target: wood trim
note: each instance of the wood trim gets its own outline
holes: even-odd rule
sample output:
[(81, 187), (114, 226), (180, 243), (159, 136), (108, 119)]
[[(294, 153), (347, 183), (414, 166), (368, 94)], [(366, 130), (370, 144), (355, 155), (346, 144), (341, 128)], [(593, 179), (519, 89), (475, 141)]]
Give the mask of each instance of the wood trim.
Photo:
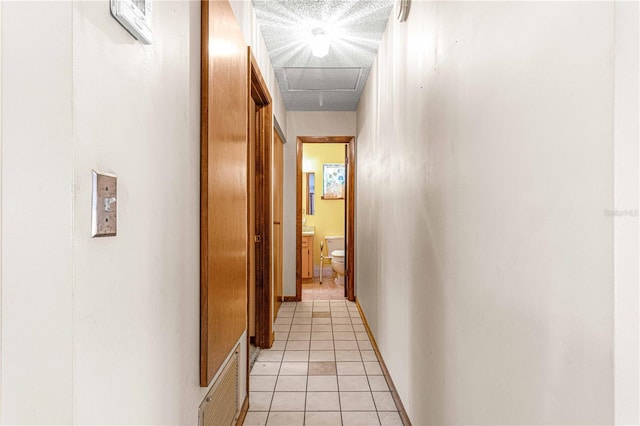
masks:
[(356, 305), (360, 313), (365, 328), (367, 332), (380, 365), (390, 390), (393, 399), (395, 403), (404, 426), (412, 426), (411, 422), (407, 414), (387, 367), (384, 362), (375, 339), (366, 319), (366, 317), (357, 299), (356, 300)]
[(349, 144), (348, 153), (349, 151), (348, 159), (349, 163), (348, 172), (348, 190), (346, 204), (348, 223), (346, 234), (348, 243), (347, 248), (347, 299), (350, 301), (355, 301), (355, 212), (355, 188), (356, 172), (355, 142), (353, 138)]
[(297, 159), (296, 174), (296, 301), (302, 301), (302, 257), (301, 253), (302, 247), (302, 212), (300, 207), (302, 204), (302, 165), (303, 143), (343, 143), (349, 145), (348, 154), (349, 167), (348, 186), (348, 196), (345, 202), (345, 207), (348, 219), (348, 229), (344, 231), (348, 242), (347, 261), (347, 299), (350, 301), (355, 301), (355, 199), (356, 175), (355, 138), (352, 136), (332, 136), (324, 137), (298, 136), (296, 139)]
[(248, 413), (249, 406), (248, 387), (247, 389), (247, 394), (241, 407), (241, 409), (236, 422), (236, 426), (242, 426), (244, 423), (245, 418)]
[(295, 302), (297, 301), (297, 297), (295, 296), (284, 296), (284, 301), (287, 302)]
[(272, 104), (272, 99), (267, 86), (266, 82), (265, 82), (251, 48), (249, 45), (248, 52), (250, 63), (250, 82), (251, 94), (255, 99), (257, 104), (264, 105), (268, 105)]
[(200, 58), (201, 63), (200, 78), (200, 200), (200, 387), (209, 385), (207, 348), (209, 339), (209, 287), (208, 283), (209, 271), (209, 240), (207, 236), (209, 232), (209, 209), (204, 206), (209, 206), (209, 193), (201, 187), (208, 181), (209, 152), (207, 148), (209, 131), (209, 92), (205, 89), (209, 84), (209, 40), (205, 35), (209, 35), (209, 6), (206, 0), (200, 4), (201, 22), (201, 29)]
[(273, 253), (272, 257), (273, 261), (273, 298), (274, 320), (281, 305), (283, 293), (283, 212), (283, 172), (284, 174), (283, 162), (284, 144), (277, 130), (277, 122), (274, 117), (273, 146), (273, 196), (272, 200), (273, 204)]
[(255, 280), (256, 345), (261, 348), (270, 348), (273, 343), (272, 293), (273, 287), (271, 270), (272, 250), (272, 213), (271, 209), (272, 193), (272, 153), (273, 121), (271, 99), (268, 89), (250, 47), (248, 47), (248, 76), (250, 84), (250, 95), (255, 102), (258, 109), (256, 113), (255, 168), (255, 235), (260, 237), (260, 241), (255, 243), (253, 235), (249, 236), (249, 244), (255, 244)]
[(302, 212), (300, 207), (302, 204), (302, 158), (303, 150), (301, 137), (296, 139), (296, 154), (297, 158), (296, 175), (296, 292), (295, 301), (302, 301)]
[[(246, 335), (246, 352), (245, 356), (246, 366), (246, 376), (245, 380), (246, 382), (247, 397), (246, 401), (248, 407), (248, 397), (250, 390), (250, 371), (251, 373), (250, 366), (250, 346), (252, 337), (249, 336), (248, 324), (247, 322)], [(249, 315), (248, 310), (250, 306), (247, 306), (247, 321), (248, 321)], [(247, 294), (247, 305), (248, 305), (249, 298)], [(244, 417), (242, 417), (242, 418), (244, 422)], [(241, 425), (243, 423), (238, 423)]]
[(354, 141), (354, 136), (328, 136), (324, 137), (306, 136), (298, 136), (298, 138), (302, 140), (302, 143), (341, 143), (348, 144)]
[(209, 321), (208, 308), (208, 259), (207, 255), (209, 243), (208, 234), (208, 207), (208, 191), (203, 187), (208, 181), (208, 140), (209, 94), (207, 89), (209, 82), (208, 38), (209, 32), (209, 23), (208, 0), (203, 0), (201, 4), (201, 108), (201, 133), (200, 148), (201, 152), (200, 175), (201, 182), (200, 199), (200, 386), (207, 386), (211, 378), (208, 375), (208, 354), (209, 330), (208, 325)]

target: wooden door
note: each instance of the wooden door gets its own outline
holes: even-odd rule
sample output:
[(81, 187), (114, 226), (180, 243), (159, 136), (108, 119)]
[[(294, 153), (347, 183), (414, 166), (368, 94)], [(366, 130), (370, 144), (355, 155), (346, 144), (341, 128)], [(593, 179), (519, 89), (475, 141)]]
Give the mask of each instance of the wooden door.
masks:
[(273, 225), (272, 214), (272, 147), (273, 123), (271, 99), (268, 89), (255, 60), (251, 52), (251, 47), (247, 51), (248, 65), (249, 111), (248, 117), (254, 129), (250, 144), (255, 146), (254, 159), (249, 166), (253, 171), (251, 186), (246, 187), (249, 193), (253, 188), (254, 200), (254, 207), (250, 210), (255, 216), (251, 222), (254, 226), (253, 232), (248, 235), (247, 245), (255, 252), (253, 269), (255, 276), (255, 345), (262, 348), (270, 348), (274, 340), (272, 314), (272, 229)]
[(346, 296), (348, 300), (355, 301), (355, 209), (356, 158), (355, 153), (355, 138), (351, 138), (348, 144), (347, 153), (348, 172), (347, 177), (346, 214), (347, 219), (346, 238), (346, 272), (345, 276), (346, 282)]
[[(200, 324), (200, 385), (207, 387), (246, 329), (247, 311), (247, 135), (247, 56), (244, 38), (237, 20), (228, 1), (203, 1), (201, 5), (201, 225)], [(223, 55), (217, 54), (215, 46), (228, 46)]]
[[(256, 204), (255, 169), (256, 149), (256, 111), (257, 107), (254, 98), (249, 95), (248, 146), (248, 162), (247, 166), (248, 194), (248, 238), (251, 240), (255, 236)], [(249, 316), (248, 325), (248, 335), (255, 344), (256, 326), (256, 249), (254, 241), (249, 241), (247, 249), (248, 251), (248, 294), (249, 298), (248, 303)]]
[[(349, 204), (349, 168), (350, 168), (349, 161), (349, 144), (345, 144), (345, 175), (347, 179), (347, 185), (345, 185), (346, 195), (345, 193), (344, 226), (345, 233), (344, 244), (345, 254), (349, 252), (349, 247), (351, 242), (348, 236), (349, 224), (348, 216)], [(348, 289), (350, 285), (349, 275), (348, 272), (350, 268), (349, 261), (349, 256), (345, 256), (345, 274), (344, 297), (348, 297)]]
[(274, 318), (279, 310), (283, 294), (283, 191), (283, 142), (276, 130), (274, 128), (273, 149), (273, 220), (273, 258), (274, 296)]

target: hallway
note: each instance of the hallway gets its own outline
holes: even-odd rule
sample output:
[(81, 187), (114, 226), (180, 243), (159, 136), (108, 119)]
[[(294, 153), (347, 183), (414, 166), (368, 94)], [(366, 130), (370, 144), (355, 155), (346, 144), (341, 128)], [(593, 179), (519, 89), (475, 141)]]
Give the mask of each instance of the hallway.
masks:
[(271, 349), (261, 351), (250, 375), (250, 409), (244, 422), (248, 426), (266, 425), (270, 426), (281, 425), (294, 426), (331, 425), (402, 425), (401, 419), (359, 311), (355, 303), (342, 300), (317, 300), (284, 303), (280, 309), (275, 323), (276, 341)]
[[(0, 1), (0, 425), (640, 425), (640, 0), (615, 2), (413, 1), (404, 18), (397, 9), (410, 0)], [(353, 172), (353, 220), (342, 226), (315, 226), (304, 277), (329, 266), (319, 242), (333, 235), (349, 238), (345, 260), (349, 298), (330, 294), (333, 284), (301, 284), (302, 212), (298, 200), (304, 181), (304, 140), (348, 138), (354, 161), (345, 160), (345, 172)], [(117, 5), (145, 8), (153, 36), (151, 43), (138, 39), (112, 12)], [(315, 217), (343, 158), (317, 158), (313, 171)], [(251, 340), (264, 349), (252, 372), (247, 361)], [(94, 238), (99, 224), (115, 228), (115, 235)], [(104, 186), (98, 182), (97, 173), (117, 176), (117, 182)], [(263, 209), (249, 209), (259, 187)], [(204, 422), (206, 412), (225, 416)], [(262, 253), (251, 269), (252, 252)], [(323, 56), (315, 42), (326, 42)]]

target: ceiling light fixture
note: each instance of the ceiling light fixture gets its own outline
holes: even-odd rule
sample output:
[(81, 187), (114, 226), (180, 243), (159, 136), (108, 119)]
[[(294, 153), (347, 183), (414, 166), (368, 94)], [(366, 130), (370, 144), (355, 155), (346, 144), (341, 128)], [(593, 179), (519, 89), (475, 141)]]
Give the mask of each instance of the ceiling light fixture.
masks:
[(312, 31), (313, 37), (311, 41), (311, 47), (313, 56), (320, 58), (324, 57), (328, 54), (330, 47), (330, 40), (323, 29), (316, 29)]

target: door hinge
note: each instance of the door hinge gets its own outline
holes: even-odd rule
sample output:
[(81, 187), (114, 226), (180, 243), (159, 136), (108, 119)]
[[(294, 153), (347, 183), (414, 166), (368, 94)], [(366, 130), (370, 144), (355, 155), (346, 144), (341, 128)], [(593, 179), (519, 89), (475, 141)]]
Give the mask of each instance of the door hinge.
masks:
[(254, 238), (254, 242), (256, 243), (260, 243), (261, 241), (261, 236), (259, 235), (255, 235)]

